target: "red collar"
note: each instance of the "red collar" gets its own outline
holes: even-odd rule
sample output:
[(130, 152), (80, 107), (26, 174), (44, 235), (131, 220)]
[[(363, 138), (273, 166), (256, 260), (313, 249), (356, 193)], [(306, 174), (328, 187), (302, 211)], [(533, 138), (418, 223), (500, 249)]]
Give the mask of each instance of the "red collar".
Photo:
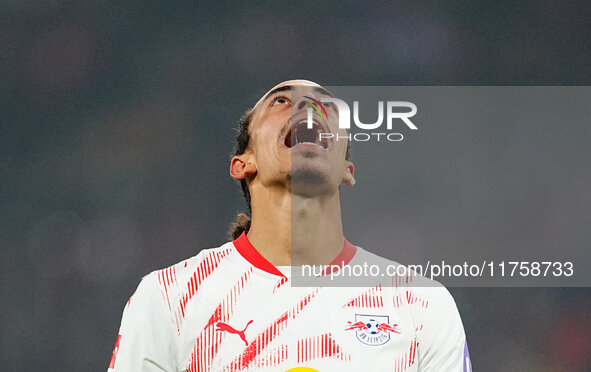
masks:
[[(284, 276), (276, 267), (259, 253), (252, 245), (249, 241), (245, 232), (243, 232), (233, 243), (239, 253), (250, 263), (254, 266), (266, 272), (279, 276)], [(344, 246), (342, 251), (333, 259), (329, 265), (337, 265), (341, 267), (348, 264), (354, 256), (357, 250), (358, 249), (346, 239), (344, 239)]]

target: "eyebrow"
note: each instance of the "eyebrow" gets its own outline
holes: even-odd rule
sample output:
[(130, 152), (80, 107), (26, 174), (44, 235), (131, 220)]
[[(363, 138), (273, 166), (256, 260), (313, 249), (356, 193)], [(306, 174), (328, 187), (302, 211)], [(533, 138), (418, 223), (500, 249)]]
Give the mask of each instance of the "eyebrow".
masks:
[(292, 86), (290, 85), (286, 85), (274, 89), (269, 92), (261, 101), (261, 102), (266, 100), (273, 95), (280, 92), (291, 90)]
[[(277, 93), (285, 91), (291, 91), (291, 90), (293, 86), (291, 85), (286, 85), (274, 89), (269, 92), (264, 98), (262, 101), (266, 100), (270, 97)], [(313, 91), (326, 95), (333, 97), (333, 94), (329, 91), (323, 87), (315, 86), (314, 88), (313, 86)]]
[(314, 91), (318, 93), (332, 97), (334, 97), (334, 96), (331, 92), (326, 89), (322, 87), (314, 87)]

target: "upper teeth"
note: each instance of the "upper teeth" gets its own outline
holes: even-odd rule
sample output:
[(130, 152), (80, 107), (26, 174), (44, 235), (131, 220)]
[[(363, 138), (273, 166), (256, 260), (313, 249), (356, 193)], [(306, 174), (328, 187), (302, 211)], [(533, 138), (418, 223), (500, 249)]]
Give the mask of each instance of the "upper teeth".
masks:
[[(296, 124), (299, 125), (303, 123), (307, 126), (308, 124), (309, 123), (307, 119), (303, 119)], [(313, 126), (321, 127), (319, 123), (315, 120), (312, 121)]]

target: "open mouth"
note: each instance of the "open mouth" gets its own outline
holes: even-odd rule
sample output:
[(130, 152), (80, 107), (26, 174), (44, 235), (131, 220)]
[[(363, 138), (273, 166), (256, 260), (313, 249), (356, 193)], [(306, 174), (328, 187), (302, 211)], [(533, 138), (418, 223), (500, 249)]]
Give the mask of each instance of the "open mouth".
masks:
[(315, 120), (312, 121), (312, 128), (308, 128), (308, 119), (302, 119), (291, 127), (285, 139), (285, 145), (289, 148), (299, 144), (310, 144), (319, 146), (324, 149), (328, 149), (328, 138), (321, 138), (321, 134), (325, 132), (320, 124)]

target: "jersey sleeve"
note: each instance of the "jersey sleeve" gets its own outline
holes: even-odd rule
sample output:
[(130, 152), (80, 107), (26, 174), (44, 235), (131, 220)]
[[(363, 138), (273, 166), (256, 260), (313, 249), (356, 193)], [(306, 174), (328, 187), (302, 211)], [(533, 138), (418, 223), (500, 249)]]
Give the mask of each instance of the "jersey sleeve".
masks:
[(109, 367), (107, 372), (132, 371), (154, 372), (169, 371), (176, 371), (175, 341), (170, 314), (157, 279), (157, 275), (153, 273), (143, 278), (136, 291), (130, 299), (124, 310), (119, 332)]
[(430, 292), (430, 302), (428, 310), (424, 315), (424, 328), (421, 335), (422, 348), (419, 347), (419, 372), (427, 372), (445, 371), (454, 372), (471, 372), (471, 368), (464, 329), (456, 304), (448, 290), (443, 287), (423, 288)]

